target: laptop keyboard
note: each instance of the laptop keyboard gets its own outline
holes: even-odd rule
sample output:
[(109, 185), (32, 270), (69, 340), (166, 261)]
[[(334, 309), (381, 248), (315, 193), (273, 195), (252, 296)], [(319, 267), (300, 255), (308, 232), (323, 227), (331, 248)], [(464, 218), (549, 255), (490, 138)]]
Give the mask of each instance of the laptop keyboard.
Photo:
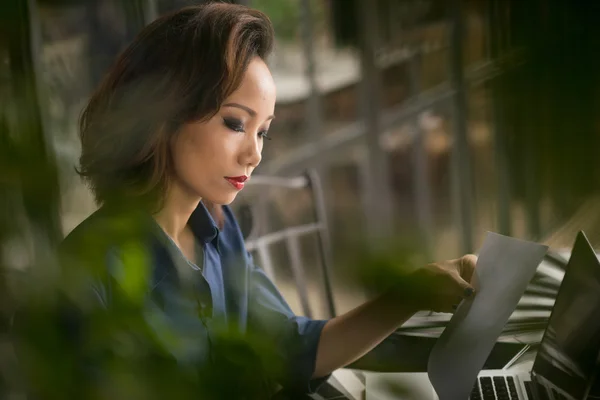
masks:
[(497, 377), (479, 377), (475, 385), (469, 398), (471, 400), (518, 400), (519, 398), (516, 388), (515, 382), (513, 377), (495, 376)]

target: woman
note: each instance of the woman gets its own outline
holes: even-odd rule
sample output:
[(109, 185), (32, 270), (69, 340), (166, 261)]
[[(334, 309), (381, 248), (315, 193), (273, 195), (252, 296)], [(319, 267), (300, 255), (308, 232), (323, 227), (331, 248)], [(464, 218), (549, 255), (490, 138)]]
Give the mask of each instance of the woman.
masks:
[[(294, 316), (277, 289), (247, 255), (240, 230), (227, 204), (232, 202), (261, 161), (261, 153), (274, 117), (276, 95), (274, 82), (265, 61), (273, 46), (273, 30), (266, 15), (242, 6), (220, 3), (186, 8), (162, 17), (145, 28), (122, 54), (91, 99), (81, 118), (82, 153), (79, 172), (87, 181), (101, 207), (69, 235), (62, 246), (63, 259), (71, 262), (65, 275), (71, 287), (86, 287), (91, 278), (81, 270), (92, 271), (93, 298), (85, 296), (91, 291), (68, 289), (72, 300), (84, 314), (126, 307), (153, 311), (146, 322), (159, 342), (167, 336), (165, 330), (173, 329), (189, 339), (182, 348), (165, 347), (168, 356), (180, 363), (217, 362), (223, 353), (215, 352), (211, 335), (225, 331), (247, 337), (266, 339), (277, 370), (265, 372), (284, 386), (306, 392), (334, 370), (355, 361), (379, 343), (418, 310), (447, 311), (474, 292), (469, 283), (476, 259), (472, 256), (425, 266), (408, 274), (401, 287), (329, 321), (320, 321)], [(78, 338), (91, 336), (95, 331), (78, 323)], [(145, 264), (151, 266), (144, 276)]]

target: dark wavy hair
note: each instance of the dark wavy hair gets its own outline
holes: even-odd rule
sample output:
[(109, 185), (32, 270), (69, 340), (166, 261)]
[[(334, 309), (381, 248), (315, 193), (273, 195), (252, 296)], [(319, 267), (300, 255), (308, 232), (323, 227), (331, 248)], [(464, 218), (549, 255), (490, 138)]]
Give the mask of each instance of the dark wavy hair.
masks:
[[(238, 88), (249, 63), (255, 57), (266, 59), (272, 50), (274, 33), (271, 22), (265, 14), (241, 5), (221, 3), (187, 7), (161, 17), (143, 29), (128, 48), (124, 50), (92, 96), (80, 119), (80, 135), (82, 150), (78, 172), (89, 185), (99, 205), (129, 203), (136, 206), (151, 207), (155, 212), (160, 209), (172, 175), (172, 164), (169, 143), (183, 123), (210, 119), (219, 109), (224, 99)], [(209, 209), (216, 210), (215, 205), (209, 205)]]

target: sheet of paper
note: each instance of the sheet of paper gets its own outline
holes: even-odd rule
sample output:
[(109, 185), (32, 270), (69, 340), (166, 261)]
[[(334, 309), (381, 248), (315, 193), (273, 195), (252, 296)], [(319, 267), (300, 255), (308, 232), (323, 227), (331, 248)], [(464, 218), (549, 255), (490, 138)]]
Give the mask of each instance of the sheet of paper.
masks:
[(426, 373), (366, 373), (366, 393), (365, 400), (436, 400), (437, 397)]
[(441, 400), (467, 399), (479, 373), (506, 323), (516, 307), (528, 284), (547, 251), (547, 246), (511, 238), (493, 233), (488, 233), (481, 249), (472, 283), (477, 292), (474, 297), (461, 303), (431, 352), (428, 364), (428, 374), (432, 384)]
[(348, 397), (349, 400), (358, 400), (362, 399), (362, 395), (365, 389), (365, 386), (356, 375), (355, 372), (349, 369), (340, 369), (333, 372), (332, 376), (329, 381), (331, 385)]

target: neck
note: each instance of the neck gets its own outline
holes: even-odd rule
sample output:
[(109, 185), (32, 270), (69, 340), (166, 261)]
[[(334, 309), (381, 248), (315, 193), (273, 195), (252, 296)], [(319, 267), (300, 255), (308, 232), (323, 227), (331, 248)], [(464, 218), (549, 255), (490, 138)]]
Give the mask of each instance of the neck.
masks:
[(168, 235), (177, 242), (182, 236), (185, 231), (191, 215), (197, 207), (201, 199), (197, 196), (193, 196), (174, 182), (168, 192), (161, 210), (153, 216), (159, 225), (165, 232)]

